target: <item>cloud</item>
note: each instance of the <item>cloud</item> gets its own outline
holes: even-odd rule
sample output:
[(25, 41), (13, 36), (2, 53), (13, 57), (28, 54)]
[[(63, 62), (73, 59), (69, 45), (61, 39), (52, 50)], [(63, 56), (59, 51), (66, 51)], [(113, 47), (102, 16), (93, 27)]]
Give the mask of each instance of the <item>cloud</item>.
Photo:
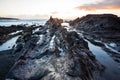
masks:
[(76, 9), (82, 10), (93, 11), (106, 9), (107, 10), (120, 10), (120, 0), (104, 0), (101, 2), (99, 2), (91, 4), (85, 4), (81, 6), (76, 7)]
[(57, 11), (52, 12), (50, 13), (52, 14), (55, 15), (53, 14), (58, 14), (60, 12)]
[(7, 17), (15, 18), (24, 19), (49, 19), (50, 15), (49, 14), (39, 15), (40, 14), (32, 15), (28, 15), (24, 14), (26, 15), (8, 15), (3, 17)]

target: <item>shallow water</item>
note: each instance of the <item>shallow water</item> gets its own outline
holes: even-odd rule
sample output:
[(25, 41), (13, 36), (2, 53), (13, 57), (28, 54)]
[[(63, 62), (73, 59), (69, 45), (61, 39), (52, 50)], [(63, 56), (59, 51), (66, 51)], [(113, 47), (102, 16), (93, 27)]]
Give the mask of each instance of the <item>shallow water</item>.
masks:
[(99, 62), (105, 66), (105, 70), (102, 74), (105, 79), (108, 80), (119, 80), (120, 78), (120, 64), (119, 64), (112, 59), (111, 56), (108, 55), (101, 47), (93, 45), (92, 43), (87, 40), (85, 40), (89, 43), (88, 44), (90, 51), (92, 51), (92, 52), (96, 57), (96, 58)]
[(14, 37), (7, 41), (1, 45), (0, 46), (0, 51), (11, 49), (12, 49), (13, 45), (15, 45), (15, 43), (19, 36), (15, 36), (17, 37)]

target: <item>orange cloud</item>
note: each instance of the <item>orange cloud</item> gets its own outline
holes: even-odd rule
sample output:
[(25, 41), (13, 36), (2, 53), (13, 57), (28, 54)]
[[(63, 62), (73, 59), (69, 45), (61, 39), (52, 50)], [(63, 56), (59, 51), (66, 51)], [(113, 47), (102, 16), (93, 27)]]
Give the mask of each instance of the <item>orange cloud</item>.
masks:
[(120, 10), (120, 0), (104, 0), (104, 1), (92, 4), (85, 4), (81, 6), (76, 7), (76, 9), (82, 10), (93, 11), (106, 9), (109, 10)]

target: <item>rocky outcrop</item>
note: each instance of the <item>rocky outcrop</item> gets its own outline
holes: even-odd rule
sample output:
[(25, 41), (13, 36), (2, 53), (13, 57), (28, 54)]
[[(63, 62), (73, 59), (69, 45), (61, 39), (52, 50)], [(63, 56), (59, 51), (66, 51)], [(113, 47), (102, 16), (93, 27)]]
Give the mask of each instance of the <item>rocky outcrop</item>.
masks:
[(32, 25), (28, 27), (27, 27), (24, 25), (12, 25), (8, 27), (2, 26), (0, 26), (0, 45), (13, 37), (18, 36), (16, 35), (20, 35), (24, 32), (29, 32), (41, 26), (35, 26), (35, 27)]
[(61, 27), (61, 23), (64, 21), (62, 19), (54, 18), (52, 18), (52, 15), (48, 21), (47, 21), (45, 25), (49, 26), (47, 27), (57, 28)]
[(119, 17), (115, 16), (117, 15), (107, 14), (101, 14), (99, 15), (88, 15), (81, 18), (77, 18), (76, 20), (70, 22), (71, 25), (76, 27), (77, 29), (78, 30), (82, 32), (83, 32), (84, 36), (90, 39), (90, 38), (101, 41), (106, 43), (110, 46), (109, 44), (113, 43), (117, 46), (114, 46), (115, 49), (120, 52), (120, 21)]
[[(72, 21), (70, 21), (70, 25), (75, 25), (73, 26), (77, 25), (76, 26), (78, 25), (80, 27), (84, 27), (82, 26), (87, 27), (95, 27), (95, 26), (100, 28), (104, 27), (102, 28), (109, 28), (113, 27), (115, 29), (120, 29), (119, 27), (120, 23), (120, 21), (119, 17), (115, 16), (117, 15), (109, 14), (99, 14), (93, 15), (95, 14), (89, 14), (91, 15), (87, 15), (80, 18), (78, 18)], [(87, 26), (88, 25), (90, 26)], [(115, 26), (117, 27), (114, 27)]]
[[(1, 44), (0, 45), (0, 62), (2, 65), (0, 65), (0, 80), (5, 80), (5, 77), (7, 73), (8, 73), (10, 69), (15, 63), (18, 58), (21, 54), (17, 53), (19, 54), (13, 54), (19, 52), (20, 52), (24, 46), (24, 43), (22, 42), (27, 42), (30, 38), (33, 32), (35, 32), (36, 28), (38, 29), (38, 28), (42, 26), (35, 26), (34, 28), (34, 25), (28, 26), (28, 27), (24, 25), (15, 25), (17, 26), (3, 27), (5, 26), (0, 27), (0, 30), (1, 30), (0, 33), (1, 33), (0, 40)], [(13, 41), (11, 41), (15, 39), (15, 38), (17, 39), (18, 37), (18, 40)], [(2, 49), (1, 47), (3, 47), (6, 49)], [(9, 44), (5, 44), (9, 42), (10, 42)], [(16, 41), (16, 43), (14, 42)], [(8, 49), (7, 47), (8, 45)], [(2, 31), (1, 29), (2, 28)], [(15, 49), (12, 49), (13, 48)]]
[[(17, 57), (16, 62), (9, 72), (6, 77), (6, 79), (25, 80), (103, 80), (102, 76), (100, 74), (104, 69), (105, 68), (102, 64), (97, 61), (95, 57), (89, 49), (88, 46), (87, 42), (78, 34), (74, 31), (69, 32), (59, 24), (63, 21), (55, 18), (52, 18), (52, 17), (47, 21), (46, 25), (40, 28), (39, 28), (38, 33), (36, 32), (30, 35), (29, 38), (25, 39), (26, 38), (25, 36), (20, 38), (17, 42), (17, 44), (18, 44), (22, 43), (22, 47), (17, 50), (17, 47), (14, 48), (13, 54), (19, 54)], [(41, 32), (41, 34), (39, 31), (43, 31), (44, 33)]]
[(88, 15), (81, 18), (77, 18), (76, 20), (72, 21), (70, 21), (71, 26), (75, 27), (77, 31), (83, 34), (84, 38), (88, 40), (95, 45), (99, 46), (112, 58), (115, 62), (120, 63), (120, 21), (119, 17), (115, 16), (117, 15), (109, 14), (101, 14), (99, 15)]

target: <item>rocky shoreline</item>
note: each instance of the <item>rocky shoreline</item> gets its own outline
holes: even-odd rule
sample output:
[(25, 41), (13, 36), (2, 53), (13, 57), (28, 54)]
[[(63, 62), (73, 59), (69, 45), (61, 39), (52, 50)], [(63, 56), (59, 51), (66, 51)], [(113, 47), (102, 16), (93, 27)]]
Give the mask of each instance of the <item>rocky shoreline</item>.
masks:
[[(50, 18), (46, 23), (44, 26), (27, 27), (18, 29), (18, 27), (14, 30), (18, 31), (19, 30), (23, 30), (24, 31), (20, 34), (21, 36), (17, 39), (16, 44), (10, 51), (2, 52), (0, 55), (5, 54), (11, 54), (13, 59), (8, 71), (6, 71), (5, 76), (0, 79), (10, 80), (8, 79), (19, 80), (108, 80), (102, 75), (107, 67), (100, 62), (96, 57), (90, 50), (87, 40), (96, 45), (99, 46), (110, 55), (118, 64), (120, 60), (119, 47), (120, 49), (119, 45), (120, 20), (117, 16), (109, 14), (104, 14), (102, 15), (88, 15), (84, 17), (80, 18), (75, 19), (77, 20), (71, 21), (69, 22), (71, 26), (71, 30), (70, 30), (66, 28), (70, 28), (66, 26), (62, 26), (61, 23), (63, 23), (63, 20), (61, 19), (54, 18), (50, 17)], [(109, 44), (111, 42), (116, 44), (118, 46), (113, 48), (118, 52), (112, 51), (112, 50)], [(4, 33), (4, 34), (8, 35), (9, 33), (16, 32), (12, 30), (8, 33)], [(112, 36), (111, 32), (115, 34)], [(119, 80), (119, 76), (118, 79), (116, 77), (115, 79)]]
[[(6, 78), (7, 79), (29, 80), (41, 79), (42, 80), (51, 80), (49, 79), (56, 80), (64, 80), (68, 79), (73, 80), (90, 80), (95, 79), (93, 80), (100, 79), (98, 80), (104, 79), (100, 76), (100, 72), (104, 70), (106, 68), (100, 63), (95, 58), (95, 57), (89, 50), (87, 42), (83, 40), (83, 38), (78, 35), (75, 31), (69, 32), (63, 27), (61, 26), (62, 20), (51, 18), (47, 21), (47, 22), (45, 26), (40, 29), (45, 30), (46, 33), (40, 33), (42, 32), (35, 34), (37, 33), (32, 34), (28, 40), (24, 42), (24, 47), (16, 50), (13, 54), (20, 54), (16, 63), (9, 72)], [(21, 42), (20, 40), (18, 43), (19, 45)]]
[[(27, 34), (32, 32), (32, 30), (34, 30), (39, 27), (40, 27), (42, 26), (37, 26), (33, 25), (29, 26), (23, 25), (12, 25), (8, 27), (2, 26), (0, 26), (0, 46), (1, 46), (5, 43), (13, 38), (21, 35), (21, 36), (26, 34), (27, 32)], [(3, 65), (0, 65), (0, 80), (4, 80), (6, 75), (10, 69), (14, 64), (16, 62), (16, 58), (18, 58), (13, 54), (12, 54), (14, 51), (14, 49), (12, 48), (8, 48), (11, 46), (12, 47), (12, 45), (10, 43), (7, 50), (2, 50), (4, 51), (0, 50), (0, 63)], [(15, 45), (13, 42), (14, 46), (13, 46), (14, 48), (15, 46)]]
[[(102, 15), (88, 15), (81, 18), (78, 18), (72, 21), (70, 21), (71, 26), (74, 26), (77, 30), (83, 34), (85, 38), (94, 44), (97, 45), (101, 46), (110, 56), (112, 56), (115, 61), (120, 62), (120, 18), (115, 15), (111, 14), (104, 14)], [(111, 49), (113, 50), (108, 50)]]
[(104, 42), (108, 44), (113, 43), (117, 44), (116, 45), (115, 49), (120, 52), (120, 18), (115, 15), (111, 14), (104, 14), (102, 15), (88, 15), (81, 18), (78, 18), (72, 21), (70, 21), (70, 25), (75, 27), (75, 28), (79, 29), (79, 31), (83, 32), (84, 36), (87, 38), (97, 40)]
[(12, 25), (8, 27), (2, 26), (0, 26), (0, 46), (2, 44), (13, 37), (17, 36), (18, 35), (22, 35), (22, 33), (29, 32), (30, 32), (35, 29), (41, 26), (30, 25), (32, 26), (20, 25)]

